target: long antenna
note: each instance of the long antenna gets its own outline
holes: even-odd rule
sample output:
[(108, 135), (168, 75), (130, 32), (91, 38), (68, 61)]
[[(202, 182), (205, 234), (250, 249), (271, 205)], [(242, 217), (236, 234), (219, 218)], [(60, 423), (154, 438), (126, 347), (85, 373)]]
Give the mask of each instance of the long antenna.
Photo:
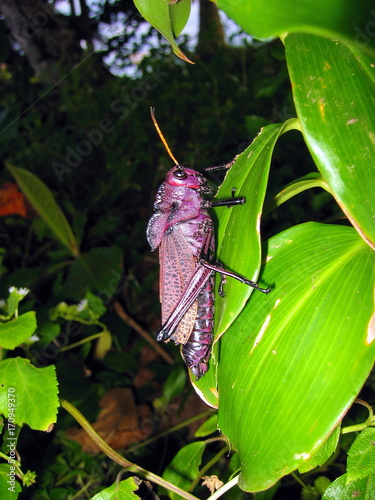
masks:
[(159, 136), (167, 151), (172, 160), (174, 161), (175, 165), (179, 165), (178, 161), (177, 161), (168, 145), (166, 140), (163, 135), (155, 117), (154, 110), (156, 108), (150, 107), (150, 113), (155, 127), (159, 135)]

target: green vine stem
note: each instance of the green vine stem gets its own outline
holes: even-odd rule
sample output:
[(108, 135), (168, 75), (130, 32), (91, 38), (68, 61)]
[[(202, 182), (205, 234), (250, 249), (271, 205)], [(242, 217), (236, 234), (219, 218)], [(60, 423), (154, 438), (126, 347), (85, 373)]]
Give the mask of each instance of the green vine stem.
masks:
[(130, 472), (141, 475), (145, 479), (153, 482), (179, 495), (187, 500), (199, 500), (195, 496), (166, 481), (159, 476), (127, 460), (110, 447), (94, 430), (90, 424), (82, 414), (70, 403), (64, 399), (60, 399), (60, 404), (67, 412), (71, 414), (98, 446), (107, 456)]
[(76, 347), (84, 344), (101, 337), (107, 332), (105, 331), (101, 331), (101, 332), (94, 334), (79, 341), (71, 345), (60, 348), (61, 353), (62, 352), (72, 349)]
[(354, 402), (363, 406), (368, 410), (369, 414), (369, 415), (365, 422), (360, 423), (349, 426), (342, 428), (341, 433), (341, 434), (345, 434), (353, 432), (361, 431), (365, 429), (370, 426), (375, 426), (375, 420), (373, 410), (371, 406), (366, 402), (360, 399), (356, 399)]
[(174, 364), (174, 360), (171, 357), (148, 332), (143, 329), (136, 321), (127, 314), (119, 302), (116, 301), (113, 305), (114, 309), (120, 318), (138, 333), (145, 340), (150, 344), (153, 349), (165, 360), (170, 364)]
[[(182, 428), (186, 427), (192, 423), (205, 417), (211, 416), (214, 412), (212, 410), (208, 410), (201, 413), (183, 421), (167, 430), (160, 433), (153, 437), (146, 440), (140, 442), (130, 447), (125, 450), (128, 454), (144, 446), (147, 446), (160, 439), (161, 438), (171, 434)], [(222, 439), (224, 438), (219, 438)]]
[[(193, 491), (201, 479), (201, 477), (205, 475), (206, 471), (210, 469), (215, 463), (219, 461), (222, 456), (229, 450), (229, 446), (226, 443), (226, 446), (221, 449), (211, 460), (206, 463), (204, 467), (202, 467), (198, 474), (196, 479), (194, 480), (189, 489), (189, 491)], [(226, 439), (222, 437), (218, 437), (220, 438), (209, 439), (211, 440), (206, 440), (206, 445), (210, 442), (221, 440), (221, 441), (225, 441), (227, 443)]]
[(295, 480), (297, 482), (304, 488), (306, 488), (306, 485), (295, 471), (291, 472), (290, 474)]
[[(20, 462), (16, 460), (13, 460), (15, 461), (11, 464), (17, 469), (17, 475), (22, 479), (24, 475), (24, 474), (22, 471)], [(7, 464), (9, 460), (9, 456), (8, 456), (2, 452), (0, 452), (0, 458), (3, 458)]]

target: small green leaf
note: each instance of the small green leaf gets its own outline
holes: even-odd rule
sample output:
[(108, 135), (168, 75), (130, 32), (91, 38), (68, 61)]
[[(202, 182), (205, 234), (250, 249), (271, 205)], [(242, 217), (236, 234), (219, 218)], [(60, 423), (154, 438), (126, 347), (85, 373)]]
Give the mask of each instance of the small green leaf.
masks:
[[(201, 463), (202, 455), (206, 445), (204, 441), (200, 441), (192, 443), (185, 446), (179, 451), (163, 473), (163, 478), (169, 482), (187, 491), (194, 480), (195, 480), (199, 473), (199, 467)], [(180, 499), (180, 496), (175, 493), (169, 492), (170, 498), (174, 500)]]
[(92, 312), (92, 317), (96, 319), (98, 319), (103, 315), (104, 315), (107, 309), (106, 308), (103, 303), (103, 300), (97, 295), (95, 295), (89, 292), (88, 291), (85, 295), (85, 300), (87, 300), (87, 303), (88, 307)]
[(175, 54), (186, 62), (193, 63), (185, 55), (178, 46), (175, 39), (181, 32), (185, 26), (188, 20), (190, 14), (191, 0), (178, 0), (177, 2), (173, 2), (166, 0), (134, 0), (135, 5), (144, 18), (156, 29), (164, 36), (171, 45)]
[(341, 476), (330, 485), (322, 496), (322, 500), (351, 500), (355, 499), (362, 500), (373, 500), (375, 497), (375, 474), (372, 474), (361, 479), (357, 479), (356, 481), (348, 481), (347, 474)]
[(65, 302), (61, 302), (49, 310), (50, 319), (55, 320), (60, 317), (65, 319), (67, 321), (75, 321), (82, 322), (86, 324), (98, 324), (99, 319), (107, 310), (100, 297), (94, 295), (89, 292), (85, 294), (85, 298), (78, 304), (69, 305)]
[(29, 311), (5, 323), (0, 323), (0, 346), (9, 349), (14, 349), (33, 335), (37, 327), (35, 315), (35, 311)]
[(268, 213), (298, 194), (304, 191), (315, 187), (319, 187), (328, 191), (329, 189), (323, 178), (320, 173), (316, 172), (312, 172), (296, 180), (284, 187), (282, 191), (277, 194), (273, 199), (268, 202), (265, 206), (264, 212)]
[(93, 500), (136, 500), (140, 498), (139, 496), (134, 493), (134, 491), (137, 491), (140, 483), (139, 479), (135, 477), (130, 477), (123, 481), (117, 482), (106, 488), (99, 493), (90, 499)]
[[(29, 360), (17, 357), (4, 360), (0, 362), (0, 413), (4, 415), (11, 422), (20, 426), (26, 424), (30, 427), (35, 430), (47, 431), (51, 425), (56, 422), (56, 417), (59, 404), (57, 396), (58, 392), (55, 368), (53, 365), (43, 368), (37, 368), (30, 364)], [(12, 396), (12, 408), (8, 405)]]
[(29, 292), (30, 291), (26, 288), (17, 288), (13, 286), (9, 288), (9, 296), (7, 300), (7, 310), (9, 317), (12, 317), (18, 310), (18, 305)]
[(217, 414), (215, 413), (206, 420), (205, 421), (197, 430), (194, 434), (194, 436), (198, 438), (201, 437), (205, 437), (217, 431)]
[(165, 399), (165, 404), (168, 405), (172, 399), (179, 395), (183, 390), (186, 385), (186, 371), (184, 367), (180, 366), (172, 371), (163, 385), (163, 395)]
[(37, 212), (61, 242), (68, 247), (74, 256), (79, 256), (79, 247), (72, 230), (64, 214), (58, 205), (53, 195), (46, 185), (32, 173), (24, 169), (7, 164), (7, 167), (15, 179), (25, 195)]
[(372, 474), (375, 469), (375, 429), (369, 427), (361, 432), (357, 437), (348, 452), (347, 471), (347, 481), (354, 481)]

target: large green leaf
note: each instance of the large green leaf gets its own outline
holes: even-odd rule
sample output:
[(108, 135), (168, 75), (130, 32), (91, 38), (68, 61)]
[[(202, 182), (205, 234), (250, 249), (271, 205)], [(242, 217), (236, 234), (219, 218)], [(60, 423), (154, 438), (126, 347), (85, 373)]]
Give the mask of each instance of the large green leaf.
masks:
[(347, 45), (312, 35), (289, 35), (285, 40), (288, 67), (290, 72), (294, 98), (298, 115), (305, 140), (318, 167), (337, 202), (359, 233), (375, 249), (375, 178), (373, 160), (375, 156), (375, 67), (367, 57), (351, 50)]
[(249, 1), (245, 0), (217, 0), (218, 6), (230, 17), (234, 20), (247, 32), (253, 36), (263, 39), (282, 35), (284, 33), (313, 33), (329, 37), (347, 40), (359, 48), (374, 50), (374, 27), (375, 21), (374, 6), (372, 0), (363, 0), (359, 2), (354, 2), (350, 0), (334, 0), (317, 2), (313, 0), (256, 0)]
[[(216, 254), (219, 261), (223, 263), (225, 269), (233, 271), (254, 281), (258, 279), (261, 257), (261, 247), (260, 222), (273, 149), (279, 136), (291, 128), (298, 128), (298, 122), (293, 118), (282, 124), (272, 124), (264, 127), (248, 148), (236, 158), (216, 196), (217, 200), (230, 198), (234, 187), (236, 197), (245, 196), (246, 204), (229, 208), (221, 207), (215, 209), (218, 223), (217, 249)], [(227, 278), (227, 282), (224, 286), (225, 298), (220, 297), (217, 293), (215, 305), (215, 321), (216, 341), (226, 330), (243, 308), (253, 289), (231, 278)]]
[[(217, 256), (226, 269), (242, 275), (253, 281), (257, 280), (261, 263), (260, 222), (273, 149), (278, 138), (281, 134), (292, 128), (298, 128), (298, 122), (293, 118), (282, 124), (272, 124), (263, 128), (260, 133), (245, 151), (236, 157), (235, 161), (229, 170), (216, 196), (217, 200), (230, 198), (235, 187), (235, 197), (246, 197), (246, 203), (229, 209), (225, 207), (219, 207), (215, 209), (218, 225), (218, 235)], [(240, 313), (248, 299), (253, 289), (229, 277), (224, 287), (225, 295), (223, 299), (217, 292), (215, 299), (215, 343)], [(209, 405), (216, 408), (218, 404), (216, 369), (217, 359), (215, 345), (213, 347), (208, 373), (197, 382), (190, 373), (191, 381), (197, 393)]]
[(218, 426), (239, 453), (242, 467), (239, 485), (247, 491), (258, 491), (268, 488), (281, 477), (295, 469), (317, 451), (340, 421), (358, 393), (373, 365), (375, 353), (374, 333), (369, 326), (374, 309), (375, 254), (358, 235), (352, 227), (307, 223), (292, 228), (272, 238), (268, 244), (267, 264), (264, 268), (263, 278), (273, 289), (267, 297), (254, 293), (241, 314), (221, 339), (220, 360), (218, 367), (218, 383), (219, 399)]
[(65, 216), (48, 187), (37, 177), (32, 173), (24, 169), (7, 164), (7, 167), (15, 179), (25, 195), (40, 216), (63, 244), (67, 246), (74, 256), (79, 255), (79, 247), (72, 230)]

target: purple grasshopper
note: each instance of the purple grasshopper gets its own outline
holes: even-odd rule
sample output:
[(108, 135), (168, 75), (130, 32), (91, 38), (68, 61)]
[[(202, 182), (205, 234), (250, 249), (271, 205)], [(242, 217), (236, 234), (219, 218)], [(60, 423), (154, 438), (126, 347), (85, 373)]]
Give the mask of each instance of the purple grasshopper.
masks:
[(178, 164), (167, 144), (157, 123), (152, 108), (151, 116), (162, 141), (175, 164), (167, 174), (156, 195), (153, 214), (147, 226), (147, 238), (153, 252), (159, 246), (160, 276), (160, 299), (162, 306), (162, 326), (156, 334), (157, 341), (166, 341), (172, 340), (177, 344), (182, 344), (181, 351), (184, 362), (198, 380), (207, 372), (213, 337), (213, 323), (214, 303), (213, 292), (215, 271), (222, 275), (222, 281), (219, 287), (219, 294), (224, 295), (222, 291), (223, 277), (229, 276), (264, 293), (270, 293), (270, 288), (262, 289), (254, 282), (242, 276), (225, 270), (220, 263), (214, 260), (215, 249), (212, 220), (208, 213), (207, 208), (222, 206), (231, 206), (245, 203), (245, 198), (233, 198), (229, 200), (209, 201), (203, 195), (212, 194), (212, 189), (208, 186), (207, 181), (201, 173)]

